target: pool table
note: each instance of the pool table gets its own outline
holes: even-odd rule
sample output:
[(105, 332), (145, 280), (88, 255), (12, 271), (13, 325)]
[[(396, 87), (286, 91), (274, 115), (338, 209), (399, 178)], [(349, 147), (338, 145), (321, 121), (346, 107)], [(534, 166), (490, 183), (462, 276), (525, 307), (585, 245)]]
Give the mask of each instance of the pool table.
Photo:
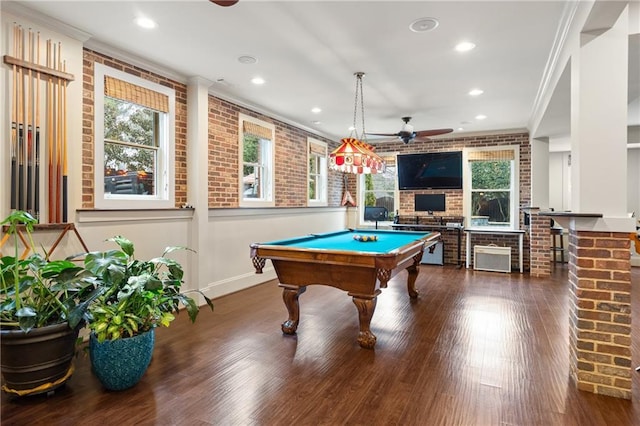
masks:
[(251, 258), (257, 274), (262, 272), (267, 258), (271, 260), (279, 280), (279, 286), (283, 288), (283, 299), (289, 315), (281, 327), (284, 334), (295, 334), (299, 323), (299, 296), (304, 293), (308, 285), (327, 285), (346, 291), (358, 309), (360, 330), (357, 340), (361, 347), (371, 349), (375, 346), (376, 336), (370, 331), (370, 323), (375, 310), (377, 297), (393, 276), (404, 269), (408, 270), (407, 287), (410, 298), (416, 298), (418, 294), (415, 288), (415, 283), (419, 270), (418, 266), (421, 260), (424, 249), (437, 243), (440, 237), (439, 232), (426, 232), (348, 229), (336, 232), (320, 234), (312, 234), (300, 237), (263, 243), (251, 244)]

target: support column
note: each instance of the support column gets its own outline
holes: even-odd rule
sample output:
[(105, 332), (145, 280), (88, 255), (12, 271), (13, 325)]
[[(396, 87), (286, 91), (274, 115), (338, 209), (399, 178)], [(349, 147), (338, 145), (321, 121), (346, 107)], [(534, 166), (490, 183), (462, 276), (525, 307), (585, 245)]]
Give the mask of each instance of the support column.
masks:
[(627, 399), (631, 399), (632, 382), (631, 335), (631, 285), (629, 239), (627, 233), (579, 231), (572, 229), (569, 238), (569, 278), (571, 295), (570, 324), (571, 373), (578, 389), (599, 394)]
[[(571, 206), (574, 211), (601, 213), (605, 216), (622, 217), (627, 214), (627, 152), (628, 54), (629, 21), (627, 7), (620, 14), (615, 22), (603, 22), (595, 16), (586, 25), (581, 35), (580, 46), (571, 57), (571, 68)], [(604, 15), (608, 7), (616, 11), (622, 2), (597, 2), (595, 9)], [(602, 28), (608, 24), (611, 28)]]
[[(195, 209), (191, 229), (189, 247), (200, 253), (207, 252), (206, 241), (206, 235), (208, 227), (208, 194), (209, 190), (208, 181), (208, 89), (212, 82), (200, 77), (194, 77), (189, 80), (187, 87), (187, 156), (189, 165), (187, 173), (187, 196), (188, 204)], [(197, 256), (189, 256), (191, 277), (188, 282), (193, 283), (192, 287), (199, 289), (207, 286), (207, 262)]]
[(533, 212), (530, 216), (530, 225), (529, 229), (530, 239), (530, 275), (533, 277), (546, 277), (550, 276), (552, 257), (551, 259), (550, 230), (550, 217), (540, 216), (537, 212)]
[[(629, 23), (629, 7), (627, 2), (596, 1), (581, 32), (580, 44), (571, 57), (571, 209), (584, 215), (582, 219), (577, 217), (570, 225), (569, 254), (569, 278), (571, 293), (570, 333), (571, 375), (579, 389), (599, 394), (630, 399), (632, 386), (631, 346), (630, 259), (628, 233), (633, 230), (633, 220), (627, 219), (627, 115)], [(587, 213), (602, 213), (603, 219), (586, 219)]]

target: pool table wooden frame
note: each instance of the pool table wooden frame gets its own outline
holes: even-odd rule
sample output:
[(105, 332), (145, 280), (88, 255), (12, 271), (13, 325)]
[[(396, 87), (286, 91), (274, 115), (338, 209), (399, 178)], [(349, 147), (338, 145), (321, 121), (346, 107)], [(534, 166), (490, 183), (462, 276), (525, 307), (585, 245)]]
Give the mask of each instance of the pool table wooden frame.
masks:
[[(415, 282), (419, 272), (418, 267), (425, 249), (437, 243), (441, 237), (439, 232), (419, 232), (372, 230), (361, 230), (365, 232), (417, 234), (416, 240), (385, 253), (324, 249), (312, 249), (289, 247), (281, 241), (276, 244), (251, 243), (251, 257), (257, 274), (262, 272), (267, 258), (271, 260), (279, 280), (279, 286), (283, 288), (283, 299), (289, 315), (281, 327), (284, 334), (295, 334), (299, 323), (299, 296), (306, 291), (307, 285), (325, 285), (337, 288), (348, 292), (358, 310), (360, 330), (357, 340), (361, 347), (371, 349), (375, 346), (376, 336), (370, 331), (370, 323), (375, 310), (378, 295), (392, 277), (404, 269), (408, 270), (407, 289), (410, 297), (415, 298), (419, 295), (415, 288)], [(321, 234), (313, 237), (321, 238), (345, 232), (354, 232), (352, 229), (335, 233)]]

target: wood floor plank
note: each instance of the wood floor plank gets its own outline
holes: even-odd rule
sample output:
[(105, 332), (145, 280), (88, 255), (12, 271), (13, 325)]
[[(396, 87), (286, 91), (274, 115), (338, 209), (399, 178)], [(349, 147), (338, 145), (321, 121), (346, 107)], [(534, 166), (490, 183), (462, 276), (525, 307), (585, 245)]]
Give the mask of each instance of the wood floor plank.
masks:
[[(418, 299), (409, 299), (405, 286), (406, 273), (398, 274), (381, 293), (370, 327), (378, 339), (375, 350), (362, 349), (356, 341), (358, 326), (357, 308), (344, 292), (329, 287), (311, 286), (300, 298), (300, 322), (297, 335), (282, 335), (280, 325), (287, 317), (281, 290), (274, 281), (214, 300), (215, 312), (202, 311), (196, 324), (190, 324), (186, 315), (180, 315), (170, 328), (157, 330), (156, 349), (149, 369), (138, 386), (122, 392), (106, 392), (91, 373), (87, 354), (81, 353), (76, 360), (76, 371), (70, 381), (53, 395), (18, 399), (2, 394), (0, 417), (3, 425), (49, 424), (61, 425), (421, 425), (640, 425), (640, 373), (633, 372), (633, 400), (627, 401), (577, 391), (569, 376), (569, 299), (566, 266), (556, 267), (550, 279), (531, 278), (526, 275), (482, 272), (424, 264), (417, 281)], [(634, 365), (640, 365), (640, 293), (640, 269), (632, 269), (633, 305), (632, 351)]]

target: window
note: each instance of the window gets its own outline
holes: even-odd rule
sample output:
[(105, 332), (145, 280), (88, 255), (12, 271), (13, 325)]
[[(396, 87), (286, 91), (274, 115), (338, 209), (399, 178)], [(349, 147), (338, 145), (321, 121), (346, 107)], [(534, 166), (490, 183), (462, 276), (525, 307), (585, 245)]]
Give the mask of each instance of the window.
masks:
[(96, 208), (165, 208), (174, 207), (174, 143), (175, 127), (174, 114), (175, 94), (174, 90), (96, 63), (94, 72), (95, 84), (95, 204)]
[(239, 121), (239, 152), (242, 157), (239, 162), (240, 166), (240, 206), (274, 206), (273, 188), (274, 184), (274, 134), (275, 128), (273, 124), (240, 114)]
[(395, 154), (379, 154), (385, 162), (386, 167), (384, 173), (372, 174), (366, 174), (360, 175), (360, 205), (365, 207), (359, 213), (361, 222), (393, 221), (399, 202), (398, 197), (396, 158)]
[(327, 205), (327, 177), (328, 173), (327, 164), (327, 144), (323, 142), (310, 138), (307, 139), (308, 164), (308, 205)]
[(465, 216), (470, 227), (506, 227), (515, 230), (518, 226), (518, 216), (517, 208), (518, 204), (519, 170), (518, 166), (519, 150), (517, 146), (495, 147), (465, 150), (466, 164), (464, 202)]

